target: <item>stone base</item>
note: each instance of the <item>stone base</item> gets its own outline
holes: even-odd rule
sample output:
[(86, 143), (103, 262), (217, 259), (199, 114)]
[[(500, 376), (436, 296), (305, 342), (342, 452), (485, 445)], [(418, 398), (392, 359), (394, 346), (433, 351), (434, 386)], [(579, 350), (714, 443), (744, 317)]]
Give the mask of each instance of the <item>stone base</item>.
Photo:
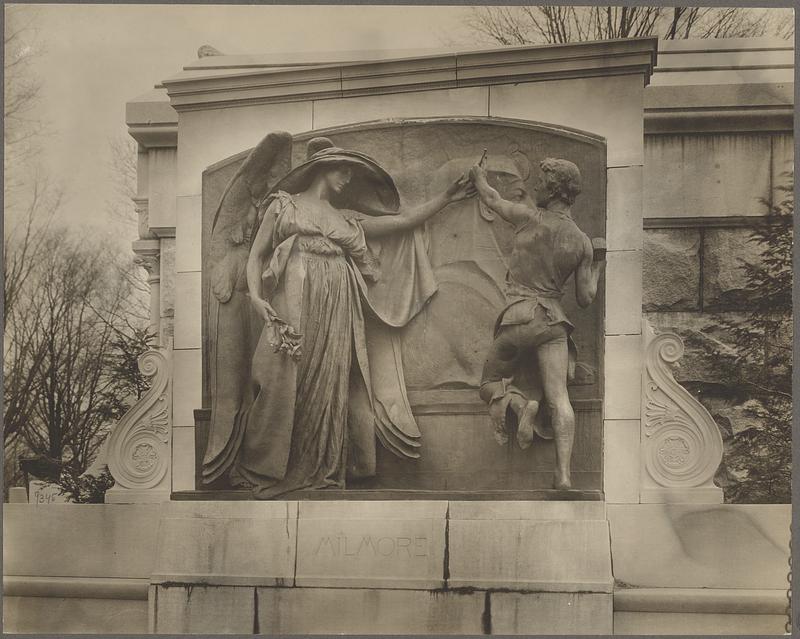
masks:
[[(358, 501), (415, 500), (478, 501), (603, 501), (602, 491), (572, 489), (568, 490), (543, 489), (535, 490), (505, 490), (470, 492), (465, 491), (407, 490), (380, 490), (350, 488), (342, 490), (334, 489), (297, 491), (286, 495), (285, 501)], [(225, 501), (255, 501), (251, 490), (234, 489), (230, 490), (196, 490), (176, 491), (171, 494), (172, 501), (197, 501), (202, 502)]]
[[(513, 436), (505, 446), (496, 444), (485, 404), (478, 399), (476, 390), (450, 390), (444, 391), (411, 393), (412, 408), (423, 435), (423, 445), (419, 459), (400, 459), (378, 444), (376, 451), (378, 473), (375, 477), (348, 481), (348, 489), (383, 491), (384, 499), (395, 498), (385, 496), (387, 492), (413, 491), (417, 493), (398, 498), (420, 499), (423, 492), (439, 493), (438, 499), (470, 499), (462, 495), (469, 493), (487, 494), (513, 491), (519, 494), (483, 498), (496, 499), (540, 499), (541, 497), (521, 493), (553, 490), (555, 450), (553, 441), (535, 437), (532, 446), (521, 451)], [(573, 489), (583, 493), (602, 493), (602, 401), (594, 399), (573, 399), (576, 419), (576, 431), (571, 465)], [(195, 487), (205, 491), (200, 472), (208, 436), (210, 409), (194, 410), (195, 426)]]
[(664, 504), (722, 504), (724, 501), (724, 496), (721, 488), (713, 486), (683, 489), (661, 488), (642, 488), (640, 495), (640, 499), (641, 503)]
[[(4, 629), (14, 632), (128, 634), (154, 631), (158, 621), (160, 632), (241, 633), (482, 634), (608, 634), (611, 622), (610, 601), (613, 596), (614, 634), (687, 634), (781, 633), (785, 619), (791, 505), (608, 505), (600, 501), (298, 502), (196, 501), (159, 504), (83, 504), (44, 506), (8, 503), (4, 507)], [(598, 532), (609, 522), (616, 590), (605, 593), (608, 552)], [(591, 583), (590, 592), (565, 592), (570, 583)], [(320, 580), (313, 588), (300, 585), (303, 579)]]
[(787, 590), (758, 590), (727, 588), (627, 588), (618, 590), (614, 596), (614, 633), (622, 635), (649, 635), (653, 634), (700, 635), (745, 635), (784, 634), (787, 621)]
[(4, 596), (3, 601), (3, 632), (13, 634), (48, 634), (58, 636), (68, 634), (133, 635), (146, 633), (148, 629), (147, 601), (99, 598), (59, 597), (61, 598)]
[(140, 490), (118, 489), (112, 488), (105, 492), (104, 503), (111, 504), (161, 503), (170, 501), (170, 492), (168, 489), (154, 490)]
[(491, 593), (489, 600), (491, 607), (490, 616), (490, 635), (578, 635), (582, 634), (601, 635), (612, 635), (612, 595), (595, 593)]
[(317, 633), (380, 634), (488, 634), (573, 633), (608, 634), (611, 630), (613, 585), (608, 527), (604, 502), (344, 501), (250, 502), (185, 502), (161, 521), (151, 592), (152, 626), (157, 633), (237, 633), (296, 634)]
[(255, 517), (204, 517), (166, 518), (161, 521), (158, 537), (156, 565), (151, 583), (169, 583), (251, 585), (293, 585), (296, 537), (296, 513), (275, 513), (267, 512)]
[[(505, 446), (496, 444), (486, 406), (477, 397), (477, 391), (440, 391), (436, 393), (413, 393), (410, 399), (420, 429), (423, 434), (421, 457), (415, 460), (400, 459), (379, 446), (377, 452), (378, 476), (358, 484), (362, 488), (473, 491), (553, 489), (555, 453), (554, 442), (536, 436), (529, 449), (521, 450), (512, 436)], [(582, 491), (600, 491), (602, 487), (602, 406), (599, 400), (573, 400), (576, 420), (575, 439), (571, 464), (573, 488)], [(428, 406), (414, 403), (434, 399), (443, 403)], [(464, 404), (451, 403), (464, 396)], [(419, 397), (433, 395), (432, 399), (424, 400)], [(456, 399), (441, 399), (452, 394)]]
[(636, 588), (759, 589), (785, 590), (788, 585), (791, 505), (753, 505), (642, 504), (624, 505), (608, 504), (606, 508), (611, 531), (614, 576), (619, 581)]
[(221, 633), (281, 635), (311, 634), (382, 635), (482, 635), (579, 634), (605, 635), (612, 633), (612, 594), (524, 593), (332, 588), (254, 588), (223, 586), (170, 586), (157, 586), (155, 597), (155, 624), (152, 631), (161, 634)]
[(643, 612), (614, 612), (614, 635), (621, 635), (785, 635), (786, 615), (750, 614), (701, 613), (688, 614), (684, 612), (661, 613)]

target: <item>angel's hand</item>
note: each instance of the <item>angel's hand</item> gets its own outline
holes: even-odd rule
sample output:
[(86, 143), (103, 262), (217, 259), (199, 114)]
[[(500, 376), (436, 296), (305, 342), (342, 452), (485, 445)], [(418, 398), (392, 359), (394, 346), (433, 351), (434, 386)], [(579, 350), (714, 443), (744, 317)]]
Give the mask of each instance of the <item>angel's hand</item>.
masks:
[(472, 166), (469, 172), (469, 176), (473, 184), (479, 183), (483, 183), (487, 181), (487, 172), (485, 168), (479, 164)]
[(466, 176), (461, 176), (460, 178), (451, 184), (445, 192), (445, 196), (448, 202), (452, 203), (473, 197), (478, 194), (471, 180)]
[(244, 240), (244, 229), (242, 224), (235, 224), (230, 234), (230, 238), (232, 242), (236, 245), (242, 244)]
[(266, 322), (271, 323), (277, 318), (277, 314), (271, 305), (265, 300), (257, 296), (251, 295), (250, 300), (257, 314)]

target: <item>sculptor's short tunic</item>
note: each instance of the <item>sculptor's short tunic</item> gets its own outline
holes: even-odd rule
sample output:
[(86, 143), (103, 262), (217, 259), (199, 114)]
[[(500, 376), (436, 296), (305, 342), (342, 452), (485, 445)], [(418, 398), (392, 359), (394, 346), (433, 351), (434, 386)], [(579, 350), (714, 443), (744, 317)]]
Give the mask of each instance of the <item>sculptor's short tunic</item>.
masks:
[(574, 327), (567, 317), (560, 302), (567, 280), (577, 269), (584, 255), (586, 236), (569, 216), (557, 213), (545, 212), (537, 209), (530, 221), (516, 229), (507, 277), (506, 295), (509, 303), (498, 320), (497, 328), (506, 325), (526, 323), (532, 320), (537, 305), (546, 309), (550, 324), (562, 323), (571, 331)]

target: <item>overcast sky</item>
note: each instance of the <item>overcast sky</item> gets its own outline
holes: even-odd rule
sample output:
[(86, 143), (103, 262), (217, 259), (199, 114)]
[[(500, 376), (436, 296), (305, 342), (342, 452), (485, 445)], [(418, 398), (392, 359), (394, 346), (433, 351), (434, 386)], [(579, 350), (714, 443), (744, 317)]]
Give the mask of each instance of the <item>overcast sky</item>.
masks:
[(469, 41), (461, 20), (466, 10), (458, 7), (339, 7), (126, 5), (28, 5), (24, 10), (36, 13), (38, 55), (32, 68), (42, 82), (40, 113), (55, 134), (47, 140), (43, 161), (66, 187), (67, 200), (60, 215), (69, 224), (106, 224), (106, 202), (113, 196), (109, 180), (109, 139), (125, 134), (125, 101), (153, 88), (157, 82), (178, 72), (183, 65), (197, 59), (197, 48), (207, 43), (225, 53), (252, 53), (441, 47), (450, 41)]

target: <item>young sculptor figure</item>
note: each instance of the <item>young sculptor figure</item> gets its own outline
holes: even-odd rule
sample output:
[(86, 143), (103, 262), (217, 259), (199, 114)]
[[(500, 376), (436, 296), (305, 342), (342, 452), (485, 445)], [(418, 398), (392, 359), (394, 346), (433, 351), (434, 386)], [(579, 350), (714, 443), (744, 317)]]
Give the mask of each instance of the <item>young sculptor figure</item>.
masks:
[(494, 340), (483, 369), (480, 396), (488, 405), (497, 441), (504, 445), (508, 439), (507, 416), (512, 413), (517, 419), (517, 440), (521, 448), (530, 447), (535, 429), (541, 433), (535, 421), (542, 400), (549, 409), (556, 450), (555, 489), (571, 489), (570, 464), (575, 428), (575, 418), (567, 390), (568, 380), (574, 372), (575, 348), (570, 336), (573, 328), (560, 303), (567, 280), (574, 274), (577, 304), (584, 309), (594, 300), (604, 257), (604, 240), (591, 241), (575, 224), (570, 209), (581, 190), (581, 175), (576, 165), (566, 160), (547, 158), (540, 163), (540, 177), (535, 189), (536, 206), (504, 200), (487, 182), (485, 169), (478, 164), (471, 169), (470, 176), (483, 203), (514, 226), (514, 240), (508, 268), (506, 291), (508, 304), (496, 322)]

